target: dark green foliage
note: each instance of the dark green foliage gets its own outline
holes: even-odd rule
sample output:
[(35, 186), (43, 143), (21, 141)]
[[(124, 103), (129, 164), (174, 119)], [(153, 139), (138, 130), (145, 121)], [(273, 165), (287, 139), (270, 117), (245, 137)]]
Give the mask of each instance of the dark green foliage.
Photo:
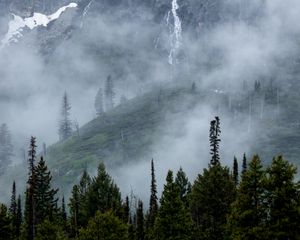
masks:
[(144, 221), (143, 204), (143, 203), (140, 199), (138, 202), (138, 207), (136, 213), (136, 235), (135, 239), (138, 240), (144, 240), (145, 236)]
[(12, 162), (11, 158), (13, 155), (13, 146), (11, 142), (11, 135), (7, 125), (5, 123), (1, 125), (0, 130), (0, 175), (2, 175), (6, 170), (11, 163)]
[(237, 159), (238, 158), (234, 157), (233, 168), (233, 179), (236, 186), (238, 185), (239, 179), (238, 163)]
[(164, 240), (174, 239), (183, 240), (192, 239), (192, 220), (190, 215), (188, 211), (185, 207), (180, 197), (180, 191), (177, 185), (174, 181), (172, 171), (169, 171), (167, 175), (166, 181), (160, 202), (161, 205), (159, 209), (157, 219), (156, 217), (153, 235), (151, 239)]
[(64, 196), (62, 197), (61, 210), (61, 215), (62, 221), (64, 226), (66, 226), (67, 216), (65, 202)]
[(125, 201), (123, 205), (123, 214), (122, 218), (123, 222), (127, 224), (131, 222), (130, 209), (129, 197), (127, 196), (126, 195)]
[(215, 120), (212, 120), (210, 124), (210, 130), (209, 134), (210, 146), (211, 147), (210, 152), (211, 156), (212, 156), (210, 164), (214, 166), (219, 164), (220, 163), (219, 148), (219, 142), (221, 141), (219, 137), (220, 137), (221, 130), (220, 129), (220, 121), (219, 117), (215, 117)]
[(175, 180), (175, 184), (178, 186), (180, 194), (180, 197), (184, 204), (187, 209), (189, 206), (189, 199), (191, 191), (191, 185), (187, 177), (185, 172), (183, 170), (181, 166), (178, 172), (177, 172)]
[(95, 216), (96, 212), (99, 211), (103, 213), (109, 210), (113, 211), (117, 216), (121, 216), (121, 194), (117, 186), (106, 171), (104, 164), (100, 163), (98, 168), (98, 172), (96, 177), (94, 177), (87, 193), (87, 205), (86, 203), (88, 217), (92, 217)]
[(158, 207), (157, 189), (156, 181), (155, 176), (154, 162), (152, 158), (151, 165), (151, 188), (150, 203), (149, 210), (148, 223), (148, 227), (151, 228), (154, 226), (155, 219), (157, 215)]
[(266, 186), (267, 192), (267, 202), (269, 203), (268, 210), (268, 219), (269, 227), (270, 239), (276, 239), (280, 240), (289, 239), (300, 239), (300, 230), (299, 226), (300, 214), (299, 209), (300, 211), (300, 200), (299, 196), (300, 192), (300, 186), (294, 182), (294, 178), (297, 172), (296, 168), (285, 160), (280, 156), (273, 159), (272, 165), (268, 167), (266, 171), (267, 175)]
[(43, 222), (43, 221), (47, 219), (53, 222), (54, 216), (58, 214), (57, 203), (58, 200), (55, 195), (57, 194), (58, 190), (51, 187), (51, 183), (52, 177), (50, 172), (42, 156), (35, 169), (36, 180), (34, 196), (36, 209), (35, 215), (35, 224), (39, 224)]
[(247, 160), (245, 152), (243, 155), (242, 170), (242, 176), (247, 170)]
[(127, 226), (117, 217), (110, 211), (105, 213), (101, 213), (99, 210), (95, 215), (95, 217), (90, 220), (86, 228), (80, 230), (79, 237), (76, 239), (83, 240), (95, 240), (93, 239), (102, 240), (128, 240), (127, 233)]
[(29, 170), (27, 183), (28, 185), (26, 192), (25, 207), (25, 214), (24, 212), (25, 218), (25, 224), (27, 228), (27, 236), (28, 240), (30, 240), (34, 239), (35, 229), (34, 229), (36, 213), (35, 193), (36, 185), (36, 174), (35, 170), (36, 152), (36, 138), (32, 136), (30, 141), (30, 145), (28, 153), (28, 158)]
[(235, 192), (235, 186), (228, 168), (224, 167), (219, 164), (215, 165), (210, 165), (208, 169), (204, 169), (203, 174), (197, 177), (192, 188), (191, 199), (191, 207), (192, 215), (198, 231), (198, 239), (222, 239), (225, 237), (226, 219), (230, 211), (230, 206), (234, 200)]
[(12, 230), (14, 234), (16, 233), (17, 223), (17, 207), (16, 190), (16, 185), (14, 180), (12, 187), (11, 201), (10, 203), (9, 214), (11, 219), (12, 225)]
[(74, 185), (72, 191), (69, 205), (70, 209), (70, 215), (71, 213), (70, 219), (71, 219), (73, 235), (77, 235), (78, 234), (78, 230), (81, 226), (85, 226), (87, 223), (86, 219), (88, 218), (88, 209), (87, 202), (88, 192), (90, 187), (91, 181), (91, 179), (89, 175), (86, 170), (85, 170), (82, 175), (82, 176), (78, 185)]
[(67, 239), (66, 235), (63, 230), (62, 227), (55, 223), (48, 220), (44, 220), (43, 222), (36, 226), (36, 235), (35, 239), (38, 240), (65, 240)]
[(22, 212), (21, 197), (19, 194), (17, 201), (17, 207), (16, 220), (15, 227), (16, 225), (15, 234), (18, 238), (19, 237), (21, 233), (21, 228), (23, 220)]
[(249, 165), (249, 169), (242, 175), (242, 179), (238, 191), (237, 200), (234, 202), (229, 220), (229, 224), (231, 229), (231, 237), (234, 239), (243, 239), (247, 240), (256, 239), (267, 239), (266, 223), (267, 219), (267, 204), (265, 200), (266, 189), (265, 188), (265, 173), (262, 165), (260, 160), (258, 156), (254, 156)]
[(11, 227), (11, 223), (9, 214), (8, 210), (6, 206), (2, 204), (0, 204), (0, 239), (6, 240), (7, 239), (11, 239), (12, 234)]

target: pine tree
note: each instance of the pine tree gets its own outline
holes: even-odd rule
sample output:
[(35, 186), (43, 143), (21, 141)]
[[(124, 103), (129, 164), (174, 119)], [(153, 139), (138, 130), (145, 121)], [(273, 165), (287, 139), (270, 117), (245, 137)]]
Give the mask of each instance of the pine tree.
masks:
[(143, 204), (143, 203), (140, 199), (138, 202), (138, 207), (136, 213), (136, 240), (144, 240), (145, 235), (144, 222)]
[(66, 91), (63, 96), (62, 106), (61, 111), (61, 119), (59, 123), (59, 137), (61, 141), (65, 140), (69, 137), (71, 136), (73, 130), (72, 127), (72, 122), (70, 119), (70, 114), (71, 106), (69, 102), (69, 99)]
[(13, 155), (13, 146), (11, 142), (11, 135), (8, 128), (7, 123), (6, 125), (5, 123), (1, 125), (0, 130), (0, 175), (2, 175), (11, 163), (12, 162), (11, 158)]
[(129, 224), (130, 222), (130, 217), (131, 219), (130, 208), (129, 197), (127, 196), (126, 195), (125, 202), (123, 205), (123, 215), (122, 219), (124, 223)]
[(111, 76), (109, 75), (106, 80), (105, 85), (105, 103), (106, 111), (111, 110), (114, 106), (114, 96), (115, 98), (114, 86), (113, 81)]
[(53, 221), (55, 217), (57, 214), (57, 203), (58, 199), (54, 196), (58, 193), (58, 189), (53, 189), (51, 186), (52, 177), (50, 171), (48, 171), (48, 168), (42, 156), (41, 158), (37, 165), (35, 169), (36, 180), (35, 191), (34, 195), (36, 207), (36, 215), (35, 224), (41, 224), (44, 220), (49, 219), (47, 220)]
[(299, 198), (300, 188), (299, 184), (294, 182), (294, 177), (296, 176), (297, 170), (292, 164), (290, 164), (280, 156), (274, 158), (270, 167), (268, 167), (266, 171), (267, 175), (266, 186), (268, 194), (267, 195), (267, 202), (269, 203), (268, 216), (270, 239), (278, 239), (282, 240), (287, 239), (300, 239), (300, 235), (299, 222), (300, 214), (299, 210), (300, 204)]
[(157, 217), (155, 221), (154, 232), (152, 239), (162, 240), (177, 239), (185, 240), (192, 239), (192, 220), (190, 215), (184, 204), (180, 198), (180, 191), (178, 187), (175, 183), (173, 179), (173, 174), (170, 170), (167, 175), (166, 181), (160, 202), (160, 206)]
[(238, 163), (237, 159), (238, 158), (234, 157), (233, 168), (233, 179), (236, 186), (238, 185), (239, 179)]
[(211, 165), (216, 165), (220, 164), (219, 147), (219, 142), (221, 141), (219, 137), (220, 137), (221, 130), (220, 129), (220, 122), (219, 117), (215, 117), (215, 120), (212, 120), (210, 124), (210, 131), (209, 135), (210, 143), (211, 150), (210, 148), (210, 153), (212, 156), (211, 161)]
[(181, 166), (180, 168), (176, 175), (175, 182), (175, 183), (178, 187), (180, 191), (180, 197), (181, 199), (184, 203), (185, 207), (189, 208), (189, 196), (191, 192), (191, 185), (187, 177), (185, 172), (183, 170)]
[(266, 229), (267, 215), (267, 204), (265, 200), (266, 189), (265, 188), (265, 172), (258, 156), (256, 154), (253, 158), (249, 164), (249, 168), (244, 174), (241, 181), (238, 191), (237, 199), (233, 204), (231, 213), (228, 221), (230, 226), (231, 236), (234, 239), (243, 239), (247, 240), (254, 239), (269, 239), (268, 234)]
[(103, 102), (103, 92), (102, 88), (99, 88), (99, 89), (96, 96), (95, 101), (95, 108), (97, 116), (99, 116), (103, 115), (104, 111)]
[(154, 162), (152, 158), (151, 165), (151, 190), (150, 201), (149, 214), (148, 219), (149, 217), (148, 223), (148, 227), (151, 228), (154, 226), (155, 219), (157, 215), (158, 209), (158, 203), (157, 192), (157, 188), (155, 176), (155, 173)]

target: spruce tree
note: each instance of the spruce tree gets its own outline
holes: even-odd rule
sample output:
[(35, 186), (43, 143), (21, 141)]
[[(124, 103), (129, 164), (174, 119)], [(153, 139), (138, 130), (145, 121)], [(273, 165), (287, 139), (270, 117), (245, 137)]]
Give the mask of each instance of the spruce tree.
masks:
[(95, 100), (95, 104), (94, 104), (97, 116), (99, 116), (103, 115), (104, 111), (103, 102), (103, 92), (102, 88), (99, 88), (99, 89), (96, 96)]
[(300, 230), (299, 226), (300, 212), (300, 203), (299, 199), (300, 189), (300, 185), (294, 182), (294, 178), (296, 175), (297, 171), (296, 167), (289, 163), (280, 156), (274, 158), (270, 167), (268, 167), (266, 171), (267, 175), (266, 185), (267, 191), (267, 202), (269, 203), (268, 214), (268, 221), (270, 236), (271, 239), (276, 239), (280, 240), (289, 239), (300, 239)]
[(187, 177), (185, 172), (183, 170), (181, 166), (180, 168), (176, 175), (175, 182), (175, 183), (178, 187), (180, 191), (180, 197), (181, 199), (184, 203), (185, 207), (189, 208), (189, 199), (191, 191), (191, 185)]
[(53, 189), (51, 186), (52, 177), (50, 172), (42, 156), (41, 158), (37, 165), (35, 169), (36, 180), (35, 191), (34, 195), (36, 207), (36, 216), (35, 223), (37, 224), (41, 224), (44, 220), (49, 219), (47, 220), (53, 221), (57, 215), (58, 211), (57, 206), (58, 197), (57, 199), (56, 196), (58, 189)]
[(63, 96), (63, 98), (61, 110), (61, 118), (59, 124), (59, 137), (61, 141), (63, 141), (67, 139), (67, 138), (71, 136), (73, 130), (72, 127), (72, 122), (70, 119), (70, 114), (71, 106), (69, 102), (69, 99), (66, 91)]
[(268, 214), (267, 207), (267, 203), (265, 197), (266, 192), (265, 183), (265, 172), (259, 157), (255, 155), (249, 164), (249, 169), (245, 172), (243, 176), (239, 187), (236, 201), (233, 204), (231, 213), (228, 221), (232, 239), (243, 239), (247, 240), (256, 239), (270, 239), (267, 232), (266, 227), (267, 218)]
[(87, 195), (87, 205), (86, 203), (88, 217), (94, 217), (97, 211), (99, 211), (103, 213), (109, 210), (113, 211), (117, 216), (121, 217), (121, 194), (119, 189), (110, 176), (106, 171), (104, 164), (100, 163), (98, 168), (98, 172), (96, 177), (94, 177), (89, 188)]
[(9, 213), (7, 207), (3, 204), (0, 203), (0, 238), (3, 239), (11, 239), (12, 235), (11, 227), (11, 223)]
[(16, 236), (17, 220), (17, 207), (16, 190), (16, 185), (14, 180), (12, 187), (11, 201), (10, 204), (9, 212), (12, 223), (12, 227), (13, 235)]
[(77, 236), (78, 234), (80, 224), (78, 219), (80, 218), (80, 201), (78, 185), (74, 185), (72, 189), (70, 201), (69, 206), (70, 210), (71, 228), (71, 237)]
[(247, 160), (245, 152), (243, 155), (242, 170), (242, 175), (244, 175), (244, 174), (247, 170)]
[(23, 220), (22, 212), (21, 195), (19, 195), (17, 201), (17, 205), (16, 222), (16, 237), (18, 238), (20, 236), (21, 232), (21, 228)]
[(158, 209), (158, 205), (157, 188), (155, 174), (154, 162), (152, 158), (151, 165), (151, 188), (150, 203), (149, 210), (148, 223), (148, 227), (151, 228), (154, 226), (155, 219), (157, 215)]
[(210, 152), (211, 156), (212, 156), (210, 164), (214, 166), (220, 164), (219, 148), (220, 136), (221, 131), (220, 128), (220, 120), (218, 116), (214, 118), (216, 119), (214, 120), (212, 120), (210, 124), (210, 130), (209, 134), (210, 146), (211, 147)]
[(154, 231), (152, 239), (159, 240), (179, 239), (184, 240), (192, 239), (192, 220), (188, 210), (185, 208), (184, 204), (180, 198), (180, 191), (178, 187), (175, 183), (173, 177), (173, 172), (169, 171), (167, 175), (166, 181), (160, 202), (160, 207), (158, 211), (158, 215), (155, 221)]
[(239, 179), (238, 163), (237, 159), (238, 158), (234, 157), (233, 166), (233, 179), (236, 186), (238, 185)]
[(138, 202), (138, 207), (136, 211), (136, 240), (144, 240), (145, 236), (144, 221), (143, 204), (143, 203), (140, 199)]
[(31, 137), (29, 150), (28, 153), (28, 159), (29, 169), (28, 178), (27, 182), (28, 186), (26, 190), (25, 213), (25, 221), (27, 228), (27, 236), (28, 240), (33, 240), (35, 235), (35, 228), (36, 206), (35, 198), (36, 180), (35, 164), (36, 158), (36, 139), (35, 137)]
[(67, 220), (67, 216), (65, 202), (64, 195), (62, 198), (61, 209), (62, 219), (64, 224), (65, 224)]

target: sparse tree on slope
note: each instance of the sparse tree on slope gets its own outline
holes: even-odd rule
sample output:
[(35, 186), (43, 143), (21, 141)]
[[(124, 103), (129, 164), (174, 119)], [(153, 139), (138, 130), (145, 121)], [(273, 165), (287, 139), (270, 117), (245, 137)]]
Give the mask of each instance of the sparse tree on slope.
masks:
[(158, 210), (158, 205), (157, 188), (155, 174), (154, 162), (152, 158), (151, 165), (151, 191), (150, 200), (149, 213), (147, 221), (147, 227), (148, 227), (150, 231), (154, 224), (157, 214)]
[(67, 92), (65, 92), (63, 98), (61, 112), (61, 118), (59, 124), (59, 137), (61, 141), (65, 140), (69, 137), (71, 136), (73, 130), (72, 129), (72, 122), (70, 119), (70, 114), (71, 106), (69, 102), (69, 98), (68, 97)]
[(97, 116), (99, 116), (103, 115), (104, 111), (103, 100), (103, 92), (102, 88), (99, 88), (99, 89), (96, 96), (95, 100), (95, 104), (94, 104)]
[(106, 111), (111, 110), (114, 106), (114, 96), (115, 98), (114, 86), (113, 81), (111, 76), (109, 75), (106, 80), (105, 85), (105, 103)]

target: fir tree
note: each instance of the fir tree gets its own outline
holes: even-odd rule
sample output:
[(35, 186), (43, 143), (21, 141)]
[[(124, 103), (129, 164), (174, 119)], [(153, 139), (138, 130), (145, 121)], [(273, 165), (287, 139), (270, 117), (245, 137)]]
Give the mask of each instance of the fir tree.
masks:
[(242, 170), (242, 175), (244, 175), (244, 174), (247, 170), (247, 160), (245, 152), (243, 155)]
[(11, 223), (9, 213), (7, 207), (3, 204), (0, 203), (0, 238), (3, 239), (11, 239), (12, 235), (11, 228)]
[(29, 150), (28, 153), (28, 161), (29, 167), (28, 180), (27, 182), (28, 186), (26, 190), (25, 215), (25, 220), (28, 232), (27, 231), (27, 236), (28, 240), (30, 240), (34, 239), (35, 233), (35, 224), (36, 210), (35, 195), (34, 197), (36, 186), (36, 175), (35, 171), (36, 151), (36, 139), (35, 137), (31, 137)]
[(65, 224), (67, 220), (67, 216), (65, 202), (64, 196), (62, 197), (61, 210), (63, 223)]
[(145, 235), (144, 222), (143, 205), (143, 203), (140, 199), (138, 202), (138, 207), (136, 213), (136, 240), (144, 240)]
[(12, 223), (12, 228), (14, 235), (16, 235), (17, 221), (17, 207), (16, 190), (16, 185), (14, 180), (12, 187), (11, 201), (10, 204), (9, 212)]
[(89, 190), (87, 194), (87, 206), (86, 204), (88, 216), (91, 217), (95, 216), (96, 212), (99, 211), (103, 213), (109, 210), (113, 211), (116, 215), (121, 217), (121, 194), (119, 189), (106, 171), (104, 164), (100, 163), (98, 168), (98, 172), (96, 177), (94, 177), (90, 186)]
[(266, 192), (264, 180), (265, 178), (265, 172), (258, 156), (254, 156), (249, 165), (249, 169), (245, 172), (243, 176), (239, 187), (238, 192), (237, 198), (232, 207), (232, 210), (228, 221), (230, 226), (231, 236), (234, 239), (269, 239), (266, 229), (267, 215), (267, 208), (265, 198), (265, 194)]
[(16, 221), (16, 237), (18, 238), (20, 236), (22, 223), (23, 221), (22, 212), (21, 197), (19, 194), (17, 201), (17, 206)]
[(48, 168), (42, 156), (41, 158), (37, 165), (35, 170), (36, 180), (35, 191), (34, 195), (36, 207), (36, 216), (35, 223), (38, 224), (42, 223), (43, 221), (47, 219), (51, 221), (53, 221), (55, 216), (57, 213), (57, 202), (58, 200), (55, 195), (57, 194), (58, 190), (59, 189), (53, 189), (51, 186), (52, 177), (50, 171), (48, 171)]
[(99, 89), (96, 96), (95, 101), (95, 108), (97, 116), (99, 116), (103, 115), (104, 111), (103, 102), (103, 92), (102, 88), (99, 88)]
[(69, 205), (70, 209), (71, 228), (72, 234), (71, 232), (71, 237), (77, 236), (78, 234), (79, 226), (81, 225), (78, 220), (80, 217), (79, 218), (80, 210), (80, 201), (78, 185), (74, 185), (72, 189), (70, 201)]
[(114, 106), (114, 96), (115, 98), (114, 86), (113, 81), (111, 76), (109, 75), (106, 80), (105, 85), (105, 103), (106, 111), (111, 110)]
[(236, 186), (238, 185), (239, 179), (238, 163), (237, 159), (238, 158), (234, 157), (233, 166), (233, 179)]
[(180, 191), (180, 197), (181, 199), (184, 203), (187, 208), (189, 207), (189, 196), (191, 192), (191, 185), (187, 177), (185, 172), (183, 170), (181, 166), (180, 168), (176, 175), (175, 182), (175, 183), (178, 187)]
[(227, 216), (230, 211), (230, 207), (235, 197), (235, 186), (228, 168), (222, 166), (220, 164), (213, 166), (210, 165), (208, 169), (204, 169), (203, 175), (199, 174), (192, 187), (191, 200), (191, 207), (192, 215), (198, 231), (198, 239), (224, 239), (225, 235), (226, 223)]
[(180, 198), (180, 191), (178, 187), (174, 182), (173, 175), (172, 171), (169, 171), (167, 175), (166, 181), (160, 202), (160, 206), (157, 217), (155, 221), (154, 232), (152, 239), (163, 240), (175, 239), (179, 239), (183, 240), (192, 239), (192, 220), (190, 215), (184, 204)]
[(157, 188), (155, 176), (154, 162), (152, 158), (151, 165), (151, 190), (150, 201), (149, 214), (148, 227), (151, 228), (154, 226), (155, 219), (157, 215), (158, 209), (158, 207)]
[(299, 219), (300, 215), (299, 209), (300, 205), (299, 197), (300, 189), (300, 185), (294, 182), (294, 178), (297, 172), (296, 167), (289, 163), (280, 156), (274, 158), (270, 167), (268, 167), (266, 171), (267, 175), (266, 186), (268, 194), (267, 195), (267, 202), (269, 203), (268, 216), (269, 227), (270, 237), (272, 239), (284, 240), (285, 239), (300, 239)]
[(63, 98), (61, 112), (61, 118), (59, 124), (59, 137), (61, 141), (65, 140), (69, 137), (71, 136), (73, 130), (72, 129), (72, 122), (70, 119), (70, 114), (71, 106), (69, 102), (69, 98), (68, 97), (67, 92), (65, 92)]
[(210, 134), (209, 132), (210, 145), (211, 149), (210, 150), (210, 154), (212, 155), (211, 162), (210, 162), (212, 166), (219, 164), (220, 164), (219, 147), (219, 142), (221, 141), (219, 137), (220, 137), (221, 130), (220, 129), (220, 122), (219, 117), (215, 117), (215, 120), (211, 121), (210, 126)]

